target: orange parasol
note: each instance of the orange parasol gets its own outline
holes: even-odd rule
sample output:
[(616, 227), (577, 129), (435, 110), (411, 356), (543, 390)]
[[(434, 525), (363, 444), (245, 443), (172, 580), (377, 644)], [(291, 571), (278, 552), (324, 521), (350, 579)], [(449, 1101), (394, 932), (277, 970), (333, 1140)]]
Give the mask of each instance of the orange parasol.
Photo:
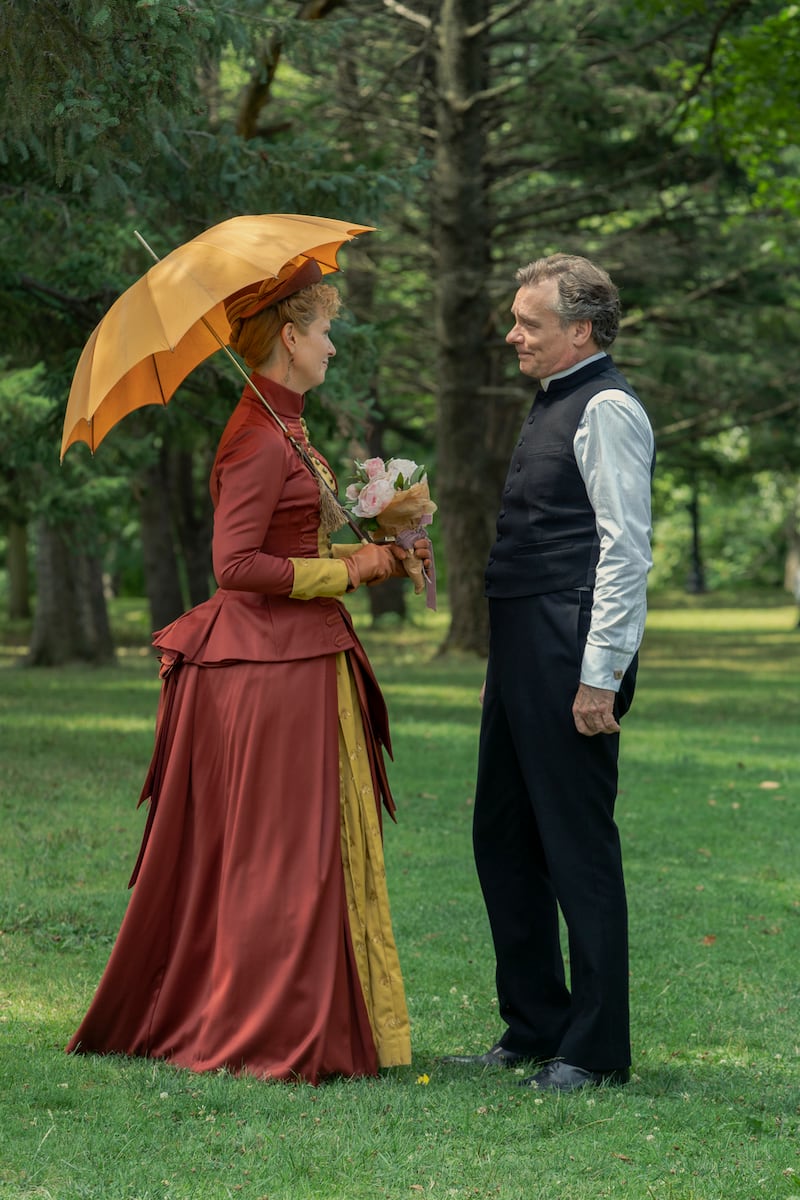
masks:
[(220, 223), (169, 253), (118, 298), (94, 330), (82, 352), (72, 382), (63, 428), (61, 459), (72, 443), (84, 440), (93, 452), (113, 426), (133, 410), (151, 404), (166, 404), (189, 373), (228, 341), (230, 330), (223, 301), (244, 286), (275, 275), (291, 260), (316, 259), (324, 274), (338, 270), (337, 253), (343, 243), (371, 228), (333, 219), (293, 214), (267, 214), (235, 217)]

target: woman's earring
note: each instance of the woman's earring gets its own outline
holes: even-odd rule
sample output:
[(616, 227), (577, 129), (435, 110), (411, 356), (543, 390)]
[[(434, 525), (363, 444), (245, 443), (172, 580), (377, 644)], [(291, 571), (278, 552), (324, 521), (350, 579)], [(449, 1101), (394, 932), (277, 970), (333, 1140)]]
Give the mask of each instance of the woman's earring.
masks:
[(286, 371), (282, 381), (284, 385), (288, 385), (294, 361), (292, 353), (290, 353), (289, 359)]

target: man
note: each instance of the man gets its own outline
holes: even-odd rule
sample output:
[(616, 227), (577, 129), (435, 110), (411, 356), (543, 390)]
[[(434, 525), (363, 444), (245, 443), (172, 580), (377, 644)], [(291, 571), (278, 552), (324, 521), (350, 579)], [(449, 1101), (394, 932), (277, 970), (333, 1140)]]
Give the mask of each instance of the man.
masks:
[[(614, 821), (620, 718), (630, 705), (646, 608), (646, 579), (650, 566), (650, 487), (654, 455), (652, 428), (637, 398), (607, 352), (618, 332), (620, 308), (617, 290), (606, 273), (584, 258), (559, 254), (535, 261), (517, 272), (518, 290), (512, 308), (514, 324), (506, 339), (518, 354), (520, 371), (540, 384), (511, 459), (485, 579), (490, 615), (490, 652), (484, 693), (474, 820), (476, 863), (494, 940), (499, 1011), (508, 1028), (489, 1052), (444, 1060), (479, 1065), (538, 1063), (540, 1069), (521, 1084), (564, 1093), (590, 1084), (627, 1082), (630, 1071), (627, 911), (618, 832)], [(570, 977), (568, 988), (559, 937), (559, 906), (568, 929)]]

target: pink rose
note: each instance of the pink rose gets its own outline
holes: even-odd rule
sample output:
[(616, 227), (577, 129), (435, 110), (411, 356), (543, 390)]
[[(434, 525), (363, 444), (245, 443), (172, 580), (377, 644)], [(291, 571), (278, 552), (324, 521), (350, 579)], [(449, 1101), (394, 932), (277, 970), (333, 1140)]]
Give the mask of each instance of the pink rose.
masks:
[(385, 478), (373, 478), (364, 486), (359, 495), (357, 503), (353, 511), (356, 516), (368, 518), (373, 517), (380, 513), (394, 497), (394, 488), (391, 482)]
[(364, 461), (361, 465), (367, 476), (369, 481), (385, 474), (385, 466), (383, 458), (378, 457), (374, 457)]

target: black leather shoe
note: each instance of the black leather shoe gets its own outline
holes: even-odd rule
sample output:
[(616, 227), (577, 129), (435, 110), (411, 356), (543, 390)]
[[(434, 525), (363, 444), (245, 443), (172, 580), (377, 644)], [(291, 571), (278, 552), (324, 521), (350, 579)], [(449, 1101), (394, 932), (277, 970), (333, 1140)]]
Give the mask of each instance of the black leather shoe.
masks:
[(476, 1055), (453, 1055), (443, 1056), (438, 1059), (439, 1063), (483, 1067), (500, 1066), (507, 1067), (513, 1067), (525, 1062), (537, 1061), (537, 1055), (527, 1055), (510, 1050), (498, 1042), (485, 1053)]
[(518, 1085), (536, 1089), (540, 1091), (559, 1092), (572, 1092), (587, 1086), (620, 1086), (628, 1082), (630, 1077), (629, 1067), (602, 1071), (592, 1071), (568, 1064), (559, 1059), (548, 1063), (537, 1074), (520, 1080)]

